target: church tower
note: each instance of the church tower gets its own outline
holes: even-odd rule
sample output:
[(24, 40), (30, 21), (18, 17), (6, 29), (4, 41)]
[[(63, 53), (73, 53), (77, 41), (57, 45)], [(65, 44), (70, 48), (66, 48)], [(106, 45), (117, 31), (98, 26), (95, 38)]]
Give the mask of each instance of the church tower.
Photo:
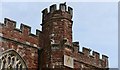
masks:
[(48, 10), (46, 7), (42, 12), (42, 22), (41, 27), (42, 25), (42, 31), (36, 30), (36, 34), (32, 34), (31, 31), (31, 27), (24, 24), (22, 24), (20, 25), (20, 29), (16, 28), (16, 21), (11, 20), (7, 18), (5, 18), (4, 23), (0, 23), (0, 54), (0, 70), (8, 69), (9, 70), (13, 70), (15, 69), (20, 70), (24, 69), (25, 70), (55, 70), (79, 70), (77, 69), (84, 70), (109, 70), (108, 65), (109, 67), (108, 56), (104, 55), (103, 54), (101, 59), (99, 52), (93, 51), (89, 48), (82, 47), (82, 51), (79, 51), (79, 47), (81, 47), (79, 44), (79, 42), (72, 42), (72, 26), (73, 22), (72, 20), (73, 14), (73, 10), (71, 7), (67, 6), (66, 7), (66, 3), (62, 3), (59, 5), (59, 9), (57, 9), (57, 5), (55, 4), (51, 5)]
[(42, 56), (43, 54), (42, 62), (43, 60), (42, 64), (43, 66), (41, 67), (45, 68), (47, 67), (48, 68), (67, 68), (63, 65), (66, 65), (66, 60), (69, 63), (71, 68), (73, 68), (73, 58), (72, 60), (73, 54), (73, 49), (74, 51), (72, 44), (72, 28), (73, 20), (72, 22), (73, 13), (73, 9), (71, 7), (67, 7), (66, 4), (67, 3), (62, 3), (59, 5), (59, 9), (57, 9), (57, 5), (55, 4), (51, 5), (49, 9), (49, 12), (47, 8), (45, 8), (42, 12), (42, 22), (41, 26), (42, 24), (43, 40), (44, 38), (43, 45), (43, 52)]

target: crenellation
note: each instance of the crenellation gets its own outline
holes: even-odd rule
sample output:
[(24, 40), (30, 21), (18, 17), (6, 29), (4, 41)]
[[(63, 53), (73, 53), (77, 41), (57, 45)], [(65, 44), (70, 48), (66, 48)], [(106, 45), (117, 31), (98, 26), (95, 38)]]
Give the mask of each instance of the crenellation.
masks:
[(109, 59), (108, 58), (108, 56), (104, 55), (102, 55), (102, 59), (105, 60)]
[(79, 42), (73, 42), (73, 46), (75, 46), (79, 47)]
[(38, 36), (43, 33), (39, 30), (37, 28), (36, 31), (36, 35)]
[(94, 64), (94, 56), (90, 55), (89, 57), (91, 65), (92, 64)]
[(58, 5), (54, 4), (50, 6), (50, 13), (52, 13), (57, 10), (57, 6)]
[(83, 55), (89, 56), (91, 51), (92, 50), (84, 47), (81, 49), (84, 51), (81, 51), (85, 54)]
[(71, 14), (72, 17), (73, 15), (73, 9), (72, 8), (68, 6), (68, 10), (69, 14)]
[(12, 29), (16, 27), (16, 21), (11, 20), (7, 18), (4, 18), (4, 22), (5, 26), (10, 27)]
[(72, 43), (74, 48), (74, 52), (78, 53), (79, 49), (79, 42), (74, 42)]
[(98, 52), (94, 51), (92, 53), (93, 57), (94, 55), (94, 59), (95, 63), (94, 61), (95, 65), (99, 65), (100, 55)]
[(42, 32), (41, 31), (37, 29), (36, 32), (36, 34), (31, 33), (31, 27), (24, 24), (21, 24), (20, 29), (19, 29), (15, 27), (12, 26), (17, 24), (14, 22), (16, 21), (11, 20), (6, 18), (4, 22), (6, 23), (1, 24), (2, 26), (2, 31), (1, 29), (2, 33), (1, 37), (2, 35), (2, 37), (17, 41), (22, 43), (29, 42), (31, 46), (32, 45), (36, 44), (38, 47), (39, 43), (38, 45), (39, 39), (38, 41), (39, 37), (39, 36)]
[(66, 11), (66, 3), (61, 3), (59, 6), (59, 10), (64, 11)]
[[(77, 55), (76, 53), (74, 53), (75, 57), (74, 59), (78, 61), (87, 63), (88, 64), (92, 64), (94, 66), (102, 68), (105, 67), (107, 68), (108, 66), (108, 57), (106, 55), (102, 55), (102, 59), (100, 59), (100, 54), (99, 53), (95, 51), (91, 51), (91, 49), (83, 47), (82, 49), (82, 53), (81, 51), (78, 51)], [(92, 52), (92, 55), (89, 53)], [(75, 47), (75, 46), (74, 45), (74, 47)], [(86, 56), (87, 56), (87, 57), (86, 58)], [(107, 66), (106, 67), (106, 65), (107, 65)]]
[(27, 35), (29, 35), (31, 32), (31, 27), (24, 24), (21, 24), (20, 27), (21, 31)]
[(79, 51), (77, 55), (75, 56), (80, 57), (76, 59), (79, 61), (83, 61), (84, 59), (84, 53)]
[[(3, 39), (1, 43), (0, 41), (0, 47), (3, 47), (0, 50), (4, 51), (8, 49), (13, 49), (17, 51), (23, 58), (27, 64), (28, 68), (37, 68), (37, 66), (41, 66), (37, 69), (42, 68), (40, 69), (48, 67), (49, 68), (53, 67), (55, 68), (60, 65), (61, 68), (68, 68), (64, 70), (69, 70), (72, 68), (79, 69), (90, 68), (108, 68), (108, 58), (106, 55), (102, 55), (102, 58), (100, 58), (100, 54), (98, 52), (94, 51), (89, 48), (82, 47), (82, 51), (79, 51), (81, 46), (80, 44), (79, 46), (79, 42), (72, 42), (72, 23), (73, 23), (72, 19), (73, 13), (73, 9), (70, 7), (69, 6), (67, 7), (66, 3), (62, 3), (59, 5), (59, 9), (57, 11), (57, 6), (58, 5), (54, 4), (49, 7), (49, 12), (47, 7), (42, 12), (42, 31), (36, 29), (36, 34), (31, 33), (31, 27), (27, 25), (23, 24), (20, 25), (20, 29), (16, 28), (16, 21), (11, 20), (7, 18), (5, 18), (4, 23), (0, 23), (0, 37)], [(64, 59), (67, 59), (67, 63), (66, 64), (72, 64), (74, 65), (65, 66), (64, 62), (65, 63)], [(70, 57), (62, 59), (64, 58), (62, 57), (65, 55), (69, 56)], [(39, 49), (42, 48), (42, 50)], [(52, 39), (52, 43), (51, 41)], [(69, 68), (70, 66), (71, 68)], [(2, 43), (2, 46), (1, 45)], [(68, 63), (69, 62), (71, 63)], [(52, 65), (53, 64), (55, 65)]]
[(46, 15), (48, 12), (48, 8), (46, 8), (42, 11), (43, 15)]
[[(22, 33), (27, 33), (27, 35), (33, 36), (37, 36), (42, 32), (40, 30), (36, 29), (36, 34), (31, 33), (31, 27), (27, 25), (23, 24), (21, 24), (20, 27), (20, 29), (19, 29), (15, 27), (12, 32), (14, 32), (14, 30), (19, 32)], [(3, 26), (4, 26), (4, 24), (0, 24)], [(9, 18), (9, 20), (10, 20), (10, 19)], [(15, 22), (15, 21), (14, 20), (14, 22)], [(6, 26), (6, 25), (5, 24), (5, 26)]]
[(108, 68), (108, 56), (104, 55), (102, 55), (102, 60), (104, 61), (103, 66), (107, 68)]
[(48, 8), (45, 8), (42, 12), (42, 20), (43, 22), (45, 17), (48, 13)]
[(98, 52), (94, 51), (93, 50), (92, 54), (96, 59), (100, 59), (100, 54)]
[[(47, 19), (49, 17), (49, 19), (52, 13), (54, 12), (57, 12), (53, 14), (60, 15), (64, 12), (64, 17), (67, 18), (67, 16), (70, 16), (70, 19), (72, 16), (73, 15), (73, 9), (71, 7), (68, 6), (68, 10), (66, 5), (66, 3), (62, 3), (59, 5), (59, 9), (57, 9), (57, 5), (56, 4), (54, 4), (49, 7), (49, 11), (48, 11), (48, 8), (46, 8), (42, 11), (42, 21), (45, 21), (45, 19), (46, 19), (45, 16), (47, 16)], [(61, 13), (61, 14), (58, 14), (58, 13)], [(57, 14), (56, 13), (57, 13)], [(62, 15), (63, 16), (63, 15)]]

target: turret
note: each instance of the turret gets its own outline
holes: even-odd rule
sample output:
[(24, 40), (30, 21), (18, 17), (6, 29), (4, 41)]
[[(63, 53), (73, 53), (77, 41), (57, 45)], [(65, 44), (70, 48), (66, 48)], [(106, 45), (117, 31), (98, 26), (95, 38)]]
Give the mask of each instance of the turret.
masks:
[(54, 4), (49, 7), (49, 12), (47, 8), (45, 8), (42, 12), (42, 25), (41, 23), (42, 27), (43, 33), (45, 33), (46, 38), (49, 39), (51, 38), (51, 35), (55, 35), (54, 38), (54, 42), (56, 43), (60, 43), (60, 42), (63, 38), (67, 38), (68, 39), (68, 43), (72, 43), (72, 21), (73, 9), (71, 7), (67, 7), (65, 3), (62, 3), (59, 5), (59, 9), (57, 9), (57, 6), (58, 5)]
[[(43, 35), (44, 41), (44, 52), (45, 50), (44, 55), (43, 53), (45, 59), (42, 61), (44, 61), (43, 63), (43, 67), (49, 67), (47, 68), (54, 67), (56, 66), (56, 64), (57, 63), (57, 67), (58, 66), (61, 66), (58, 64), (62, 64), (63, 60), (62, 62), (63, 57), (65, 54), (72, 57), (72, 50), (73, 52), (72, 43), (72, 26), (73, 20), (72, 22), (72, 17), (73, 13), (72, 15), (73, 9), (71, 7), (67, 7), (66, 3), (62, 3), (59, 5), (59, 9), (57, 9), (57, 5), (55, 4), (54, 4), (49, 7), (49, 9), (45, 8), (42, 12), (42, 30), (44, 37)], [(58, 53), (60, 55), (55, 55)], [(69, 52), (65, 52), (65, 50), (67, 51)], [(45, 57), (50, 57), (48, 58), (47, 58)], [(51, 58), (52, 59), (48, 59), (50, 58)], [(56, 63), (55, 63), (54, 62), (56, 61)], [(58, 63), (57, 61), (59, 61)]]

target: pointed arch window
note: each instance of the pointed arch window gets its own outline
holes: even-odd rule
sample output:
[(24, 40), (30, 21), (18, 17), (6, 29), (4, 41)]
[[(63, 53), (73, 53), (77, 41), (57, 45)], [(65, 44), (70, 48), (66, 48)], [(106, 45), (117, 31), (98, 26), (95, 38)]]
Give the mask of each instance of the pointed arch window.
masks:
[(19, 70), (27, 70), (27, 65), (26, 64), (20, 55), (14, 50), (8, 50), (4, 52), (0, 55), (0, 70), (5, 70), (6, 69), (13, 70), (13, 69), (17, 70), (21, 69)]

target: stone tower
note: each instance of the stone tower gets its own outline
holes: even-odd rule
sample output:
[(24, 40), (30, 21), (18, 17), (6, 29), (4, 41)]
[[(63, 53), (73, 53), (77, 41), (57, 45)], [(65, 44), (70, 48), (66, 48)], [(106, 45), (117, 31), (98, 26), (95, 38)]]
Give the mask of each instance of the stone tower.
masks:
[(56, 4), (50, 6), (49, 11), (49, 13), (47, 8), (42, 11), (42, 16), (43, 14), (42, 21), (42, 28), (44, 41), (43, 48), (44, 46), (43, 50), (44, 50), (43, 54), (44, 58), (43, 61), (44, 61), (42, 65), (43, 65), (44, 68), (48, 67), (49, 68), (64, 68), (63, 64), (64, 65), (63, 61), (64, 63), (64, 59), (65, 55), (67, 55), (71, 57), (73, 57), (72, 52), (73, 52), (72, 39), (72, 26), (73, 22), (72, 19), (73, 13), (73, 9), (71, 7), (67, 7), (65, 3), (63, 3), (59, 5), (59, 9), (58, 10)]
[(5, 68), (11, 69), (15, 69), (13, 68), (20, 69), (20, 70), (24, 68), (26, 70), (48, 70), (48, 68), (52, 70), (54, 69), (57, 70), (63, 70), (61, 69), (68, 70), (108, 70), (109, 65), (108, 60), (108, 56), (104, 55), (103, 54), (101, 59), (99, 53), (88, 48), (83, 47), (81, 52), (80, 50), (79, 52), (79, 42), (72, 42), (72, 25), (73, 23), (72, 18), (73, 14), (73, 10), (71, 7), (67, 7), (66, 4), (67, 3), (62, 3), (59, 5), (59, 9), (58, 10), (56, 4), (51, 5), (49, 9), (49, 12), (47, 8), (42, 11), (42, 31), (36, 30), (36, 34), (32, 34), (31, 31), (31, 27), (24, 24), (22, 24), (20, 25), (20, 29), (16, 28), (16, 21), (6, 18), (4, 19), (4, 23), (0, 23), (0, 70), (7, 69)]

